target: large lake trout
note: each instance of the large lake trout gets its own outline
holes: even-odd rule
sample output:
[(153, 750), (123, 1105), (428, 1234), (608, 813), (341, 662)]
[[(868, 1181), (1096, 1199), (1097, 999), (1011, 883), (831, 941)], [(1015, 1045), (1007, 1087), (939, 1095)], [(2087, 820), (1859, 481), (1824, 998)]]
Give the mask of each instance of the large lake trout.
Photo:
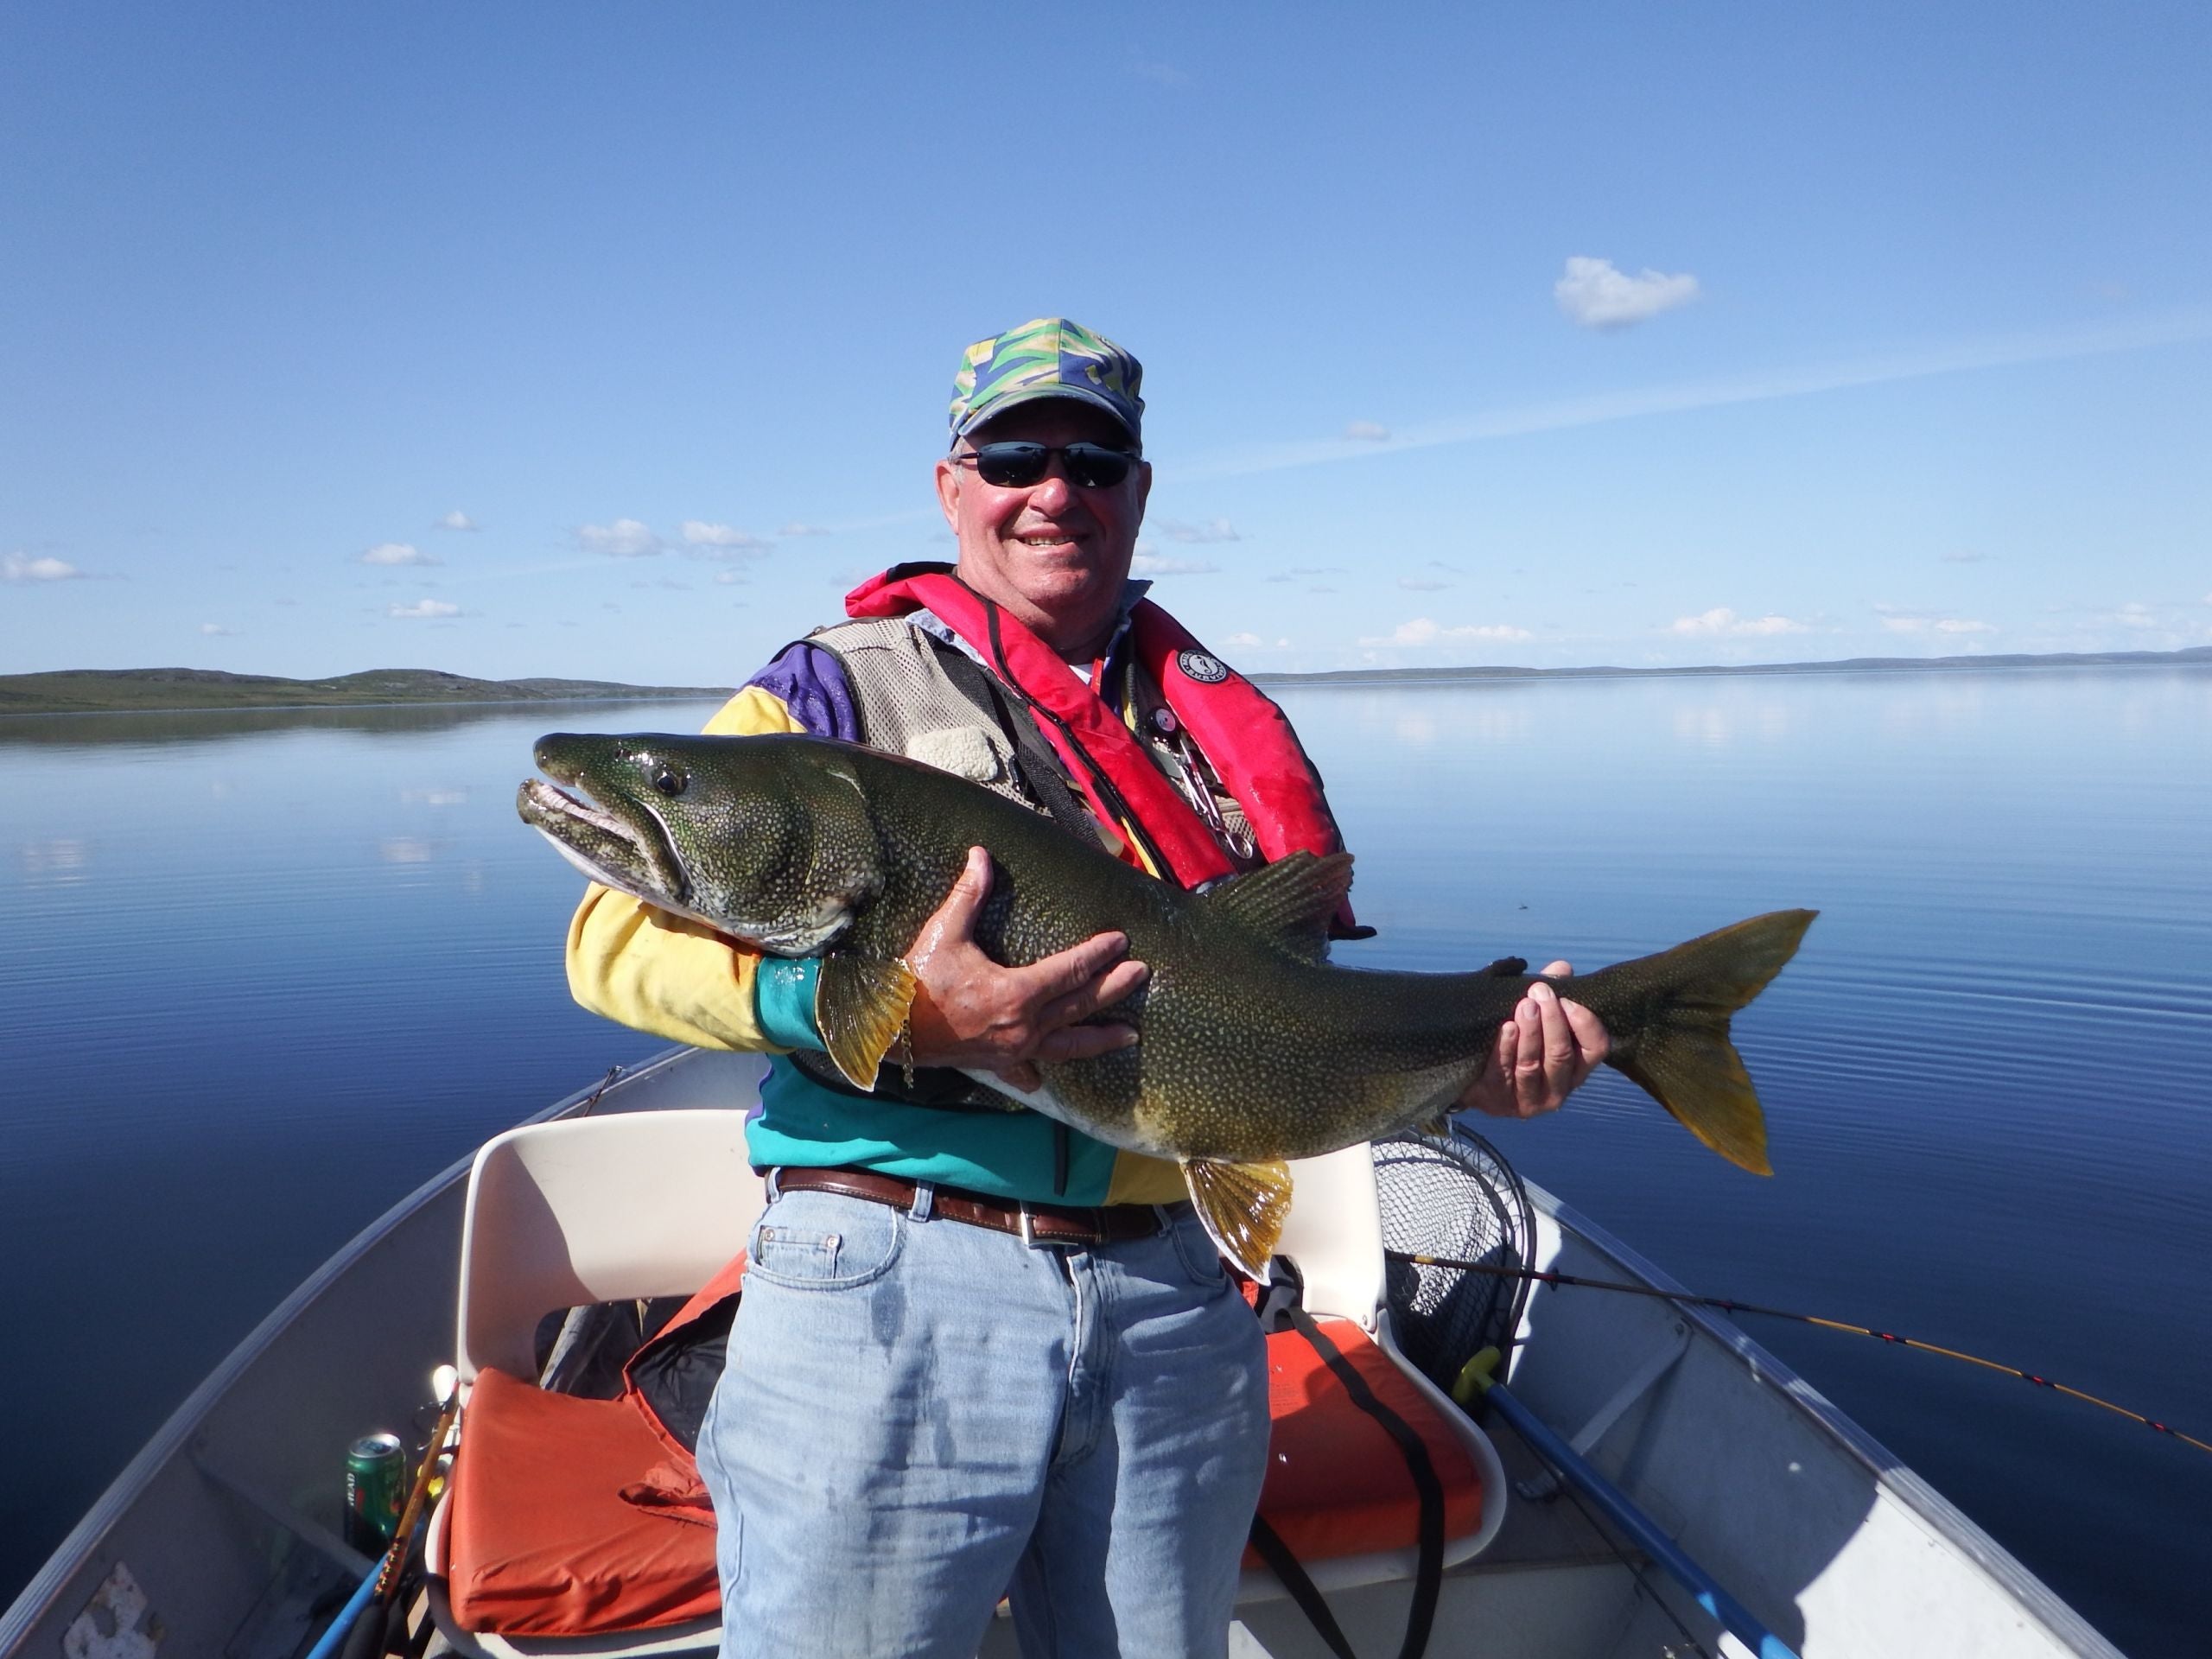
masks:
[[(804, 735), (736, 737), (551, 734), (536, 746), (538, 767), (589, 801), (536, 779), (521, 786), (518, 811), (591, 878), (778, 956), (822, 957), (815, 1014), (830, 1058), (855, 1088), (872, 1089), (906, 1018), (915, 984), (902, 959), (978, 844), (992, 855), (995, 875), (975, 937), (995, 960), (1024, 966), (1105, 931), (1121, 931), (1150, 977), (1128, 1000), (1097, 1016), (1137, 1028), (1138, 1043), (1093, 1058), (1043, 1064), (1041, 1088), (1021, 1094), (993, 1073), (975, 1073), (980, 1101), (1043, 1112), (1112, 1145), (1179, 1161), (1210, 1233), (1230, 1261), (1262, 1278), (1290, 1202), (1286, 1159), (1314, 1156), (1440, 1116), (1484, 1067), (1500, 1027), (1535, 979), (1517, 959), (1460, 975), (1348, 969), (1326, 963), (1325, 926), (1351, 881), (1351, 856), (1297, 854), (1195, 894), (1149, 877), (981, 785), (901, 757)], [(1762, 1110), (1729, 1035), (1731, 1020), (1791, 957), (1815, 912), (1793, 909), (1745, 920), (1660, 954), (1549, 982), (1599, 1017), (1611, 1039), (1609, 1059), (1707, 1144), (1742, 1167), (1769, 1173)]]

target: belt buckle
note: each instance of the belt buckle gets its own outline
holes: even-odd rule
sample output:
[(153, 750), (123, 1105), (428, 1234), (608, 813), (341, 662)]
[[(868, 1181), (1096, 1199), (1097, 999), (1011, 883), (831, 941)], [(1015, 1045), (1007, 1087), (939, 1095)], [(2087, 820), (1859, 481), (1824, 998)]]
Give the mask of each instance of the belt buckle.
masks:
[(1036, 1241), (1033, 1215), (1027, 1200), (1017, 1200), (1017, 1232), (1027, 1248), (1036, 1249)]

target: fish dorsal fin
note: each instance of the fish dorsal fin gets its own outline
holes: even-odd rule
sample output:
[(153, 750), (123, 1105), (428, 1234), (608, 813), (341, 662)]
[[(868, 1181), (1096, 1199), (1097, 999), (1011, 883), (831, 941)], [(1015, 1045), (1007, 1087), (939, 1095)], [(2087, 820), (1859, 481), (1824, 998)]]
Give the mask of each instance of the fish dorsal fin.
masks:
[(1180, 1164), (1196, 1209), (1208, 1233), (1225, 1259), (1245, 1275), (1263, 1284), (1291, 1205), (1292, 1181), (1287, 1164), (1281, 1160), (1242, 1164), (1191, 1159)]
[(1253, 871), (1230, 879), (1205, 893), (1200, 900), (1212, 915), (1236, 925), (1303, 962), (1319, 963), (1327, 956), (1327, 929), (1345, 898), (1352, 880), (1352, 855), (1344, 852), (1319, 856), (1301, 849)]
[(856, 1089), (872, 1091), (884, 1058), (906, 1021), (918, 983), (905, 963), (836, 954), (823, 960), (817, 982), (816, 1021), (830, 1056), (847, 1080)]

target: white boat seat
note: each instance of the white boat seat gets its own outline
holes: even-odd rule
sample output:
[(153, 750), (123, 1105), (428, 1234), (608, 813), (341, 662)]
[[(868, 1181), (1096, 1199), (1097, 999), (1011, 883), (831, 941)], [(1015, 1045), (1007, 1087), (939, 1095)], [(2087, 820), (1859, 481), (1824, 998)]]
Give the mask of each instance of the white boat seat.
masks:
[(466, 1389), (486, 1364), (525, 1379), (536, 1375), (535, 1336), (539, 1322), (551, 1311), (596, 1303), (690, 1294), (744, 1248), (766, 1197), (745, 1150), (743, 1112), (726, 1109), (690, 1109), (618, 1115), (531, 1125), (502, 1134), (480, 1148), (470, 1175), (463, 1224), (456, 1365)]
[[(548, 1313), (592, 1303), (691, 1294), (743, 1249), (766, 1197), (744, 1147), (744, 1112), (710, 1108), (632, 1113), (524, 1126), (489, 1141), (474, 1159), (465, 1202), (455, 1361), (467, 1400), (487, 1367), (525, 1383), (536, 1376), (536, 1331)], [(442, 1633), (461, 1653), (509, 1656), (650, 1655), (709, 1651), (719, 1644), (719, 1618), (694, 1618), (659, 1628), (581, 1637), (504, 1636), (461, 1629), (444, 1599), (452, 1519), (450, 1501), (440, 1502), (425, 1541)]]

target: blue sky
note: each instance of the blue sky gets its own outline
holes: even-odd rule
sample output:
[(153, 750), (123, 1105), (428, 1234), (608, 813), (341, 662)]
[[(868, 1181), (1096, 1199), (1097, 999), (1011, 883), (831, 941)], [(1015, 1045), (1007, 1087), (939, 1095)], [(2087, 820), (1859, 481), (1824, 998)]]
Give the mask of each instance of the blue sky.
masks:
[(1077, 316), (1143, 358), (1156, 482), (1142, 555), (1171, 609), (1242, 666), (1659, 664), (2212, 645), (2212, 14), (2198, 4), (2065, 5), (1578, 4), (1351, 11), (1315, 7), (819, 9), (600, 4), (10, 8), (0, 40), (0, 671), (172, 664), (308, 676), (383, 665), (730, 684), (887, 563), (949, 554), (928, 486), (952, 369), (966, 341), (1042, 313)]

